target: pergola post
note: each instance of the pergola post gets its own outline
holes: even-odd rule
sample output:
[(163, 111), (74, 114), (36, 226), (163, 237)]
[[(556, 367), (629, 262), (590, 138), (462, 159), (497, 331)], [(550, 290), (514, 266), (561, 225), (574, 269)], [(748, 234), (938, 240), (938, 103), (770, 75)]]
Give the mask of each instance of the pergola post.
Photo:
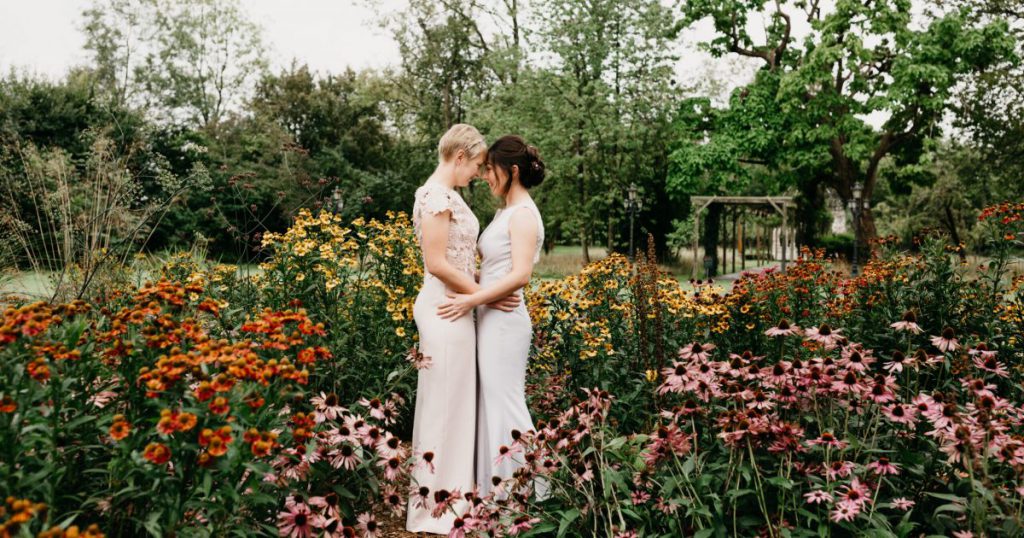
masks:
[[(714, 202), (715, 197), (711, 197), (706, 200), (702, 199), (703, 203), (696, 207), (694, 214), (693, 247), (693, 258), (694, 262), (691, 271), (691, 278), (696, 278), (699, 254), (699, 243), (700, 233), (701, 215), (703, 211)], [(691, 199), (691, 204), (700, 201)]]
[(691, 279), (695, 279), (697, 272), (699, 252), (699, 237), (702, 208), (697, 208), (694, 213), (693, 235), (692, 239), (693, 257), (693, 263), (691, 269)]
[(788, 249), (789, 236), (788, 231), (788, 225), (787, 212), (784, 206), (782, 213), (782, 228), (780, 234), (782, 253), (781, 268), (784, 273), (787, 267)]

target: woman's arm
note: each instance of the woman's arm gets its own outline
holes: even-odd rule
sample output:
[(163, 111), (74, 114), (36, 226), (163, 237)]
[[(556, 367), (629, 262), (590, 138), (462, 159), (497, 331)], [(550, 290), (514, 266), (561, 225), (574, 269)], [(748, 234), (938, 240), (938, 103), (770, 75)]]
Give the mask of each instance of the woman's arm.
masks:
[(512, 268), (509, 273), (488, 287), (467, 294), (461, 293), (454, 296), (448, 301), (439, 306), (438, 313), (440, 317), (453, 320), (457, 319), (479, 305), (491, 303), (513, 293), (527, 284), (532, 274), (534, 257), (536, 252), (538, 226), (537, 219), (529, 208), (524, 207), (516, 210), (511, 217), (509, 227), (511, 246)]
[(450, 209), (435, 214), (427, 211), (423, 212), (421, 219), (422, 249), (424, 262), (426, 270), (445, 283), (448, 288), (460, 293), (472, 293), (479, 290), (479, 285), (474, 281), (473, 277), (455, 268), (448, 262), (446, 254), (452, 213)]

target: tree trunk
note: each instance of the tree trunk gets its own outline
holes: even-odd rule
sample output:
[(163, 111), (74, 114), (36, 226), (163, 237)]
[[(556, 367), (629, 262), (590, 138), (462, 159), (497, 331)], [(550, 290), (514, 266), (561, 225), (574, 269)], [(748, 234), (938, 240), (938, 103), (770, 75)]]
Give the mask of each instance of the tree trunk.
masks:
[(609, 210), (607, 217), (607, 224), (606, 247), (606, 252), (610, 254), (613, 250), (613, 239), (614, 235), (613, 220), (611, 211)]
[(591, 262), (589, 250), (589, 219), (585, 209), (587, 207), (586, 200), (585, 169), (582, 156), (583, 148), (582, 132), (585, 126), (582, 120), (580, 120), (577, 127), (577, 133), (574, 139), (574, 153), (577, 159), (577, 171), (576, 169), (579, 207), (581, 217), (581, 221), (579, 227), (580, 241), (584, 265)]
[[(947, 201), (944, 205), (944, 222), (950, 234), (951, 239), (957, 246), (961, 245), (962, 241), (955, 218), (951, 208), (951, 204)], [(964, 249), (958, 247), (957, 252), (962, 263), (966, 261), (966, 253)]]

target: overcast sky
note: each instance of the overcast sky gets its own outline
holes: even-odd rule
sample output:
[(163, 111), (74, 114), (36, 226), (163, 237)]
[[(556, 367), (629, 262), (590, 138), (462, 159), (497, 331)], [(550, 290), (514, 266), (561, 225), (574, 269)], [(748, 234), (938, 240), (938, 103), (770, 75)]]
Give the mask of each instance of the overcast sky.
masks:
[[(376, 25), (374, 12), (363, 3), (343, 0), (243, 0), (243, 5), (251, 19), (263, 27), (273, 66), (278, 67), (288, 65), (293, 57), (320, 71), (340, 72), (347, 68), (381, 67), (398, 62), (398, 49), (390, 36)], [(80, 30), (81, 12), (92, 4), (90, 0), (0, 0), (0, 69), (6, 72), (11, 66), (56, 78), (62, 76), (70, 66), (87, 61), (83, 50), (84, 36)], [(400, 0), (386, 0), (384, 4), (401, 5)]]
[[(243, 0), (242, 4), (249, 17), (263, 28), (273, 68), (287, 66), (294, 57), (320, 72), (340, 72), (347, 68), (378, 68), (396, 64), (399, 58), (397, 46), (387, 31), (379, 27), (376, 14), (367, 0)], [(0, 70), (6, 73), (11, 67), (56, 79), (64, 75), (70, 66), (87, 62), (83, 49), (84, 37), (80, 29), (82, 11), (91, 5), (91, 0), (0, 0)], [(680, 44), (680, 60), (676, 70), (683, 85), (699, 84), (703, 75), (712, 70), (720, 78), (730, 79), (731, 86), (746, 82), (753, 71), (741, 62), (711, 61), (707, 55), (696, 51), (693, 45), (711, 34), (710, 24), (700, 24), (685, 33)], [(389, 12), (405, 5), (405, 0), (372, 0)]]

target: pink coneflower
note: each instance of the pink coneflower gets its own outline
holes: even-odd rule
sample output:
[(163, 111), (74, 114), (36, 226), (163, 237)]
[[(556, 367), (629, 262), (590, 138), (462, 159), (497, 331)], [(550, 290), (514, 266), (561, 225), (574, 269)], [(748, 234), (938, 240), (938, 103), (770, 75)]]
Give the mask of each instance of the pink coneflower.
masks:
[(888, 457), (882, 456), (875, 461), (867, 465), (867, 468), (877, 474), (882, 475), (899, 475), (899, 470), (898, 466), (890, 461)]
[(339, 498), (337, 494), (333, 492), (330, 492), (323, 496), (314, 496), (309, 499), (309, 505), (319, 508), (328, 518), (340, 521), (342, 516), (341, 517), (339, 506)]
[(838, 460), (832, 462), (829, 466), (824, 469), (827, 480), (831, 482), (840, 478), (845, 478), (851, 475), (856, 466), (853, 462)]
[(910, 332), (913, 334), (919, 334), (923, 331), (917, 323), (916, 315), (913, 311), (907, 310), (900, 321), (892, 323), (890, 327), (898, 331)]
[(1008, 377), (1009, 373), (1001, 362), (996, 359), (994, 352), (990, 355), (977, 354), (972, 357), (972, 360), (976, 368), (993, 374), (1000, 377)]
[(912, 428), (916, 423), (916, 411), (911, 407), (909, 407), (901, 403), (896, 403), (891, 406), (885, 407), (882, 410), (884, 415), (892, 422), (906, 425)]
[(989, 349), (987, 343), (981, 342), (968, 351), (968, 354), (972, 356), (980, 356), (984, 358), (994, 357), (997, 355), (997, 351)]
[(386, 485), (381, 492), (381, 497), (385, 506), (387, 506), (392, 515), (397, 517), (403, 515), (406, 507), (401, 495), (393, 485)]
[(292, 538), (305, 538), (313, 536), (314, 529), (322, 528), (323, 524), (323, 517), (313, 513), (307, 505), (301, 502), (297, 502), (290, 505), (286, 504), (285, 510), (278, 514), (278, 528), (281, 536)]
[(466, 516), (462, 517), (456, 517), (453, 521), (453, 525), (447, 536), (449, 538), (463, 538), (466, 536), (466, 532), (469, 527), (467, 523)]
[(911, 402), (915, 407), (917, 412), (922, 414), (929, 411), (934, 407), (941, 405), (927, 394), (921, 393), (912, 398)]
[(432, 358), (423, 354), (415, 347), (409, 349), (406, 359), (418, 370), (429, 369), (432, 365)]
[(538, 523), (541, 519), (537, 518), (531, 518), (525, 515), (522, 515), (513, 520), (513, 525), (507, 529), (509, 535), (518, 535), (519, 533), (528, 531), (532, 528), (534, 524)]
[(713, 344), (702, 344), (694, 342), (679, 351), (679, 358), (686, 360), (691, 360), (704, 361), (708, 359), (710, 352), (717, 347)]
[(494, 466), (500, 466), (505, 460), (513, 461), (514, 455), (520, 451), (520, 449), (517, 444), (510, 447), (506, 445), (501, 445), (498, 450), (498, 454), (494, 460)]
[(851, 393), (856, 395), (864, 392), (865, 388), (855, 372), (850, 370), (840, 377), (835, 378), (830, 386), (832, 390), (839, 393)]
[(675, 513), (679, 507), (679, 502), (674, 499), (667, 499), (659, 496), (654, 506), (663, 513), (667, 515), (671, 515)]
[(336, 445), (343, 443), (351, 443), (353, 444), (358, 443), (358, 439), (351, 429), (347, 426), (343, 424), (336, 428), (332, 428), (324, 433), (328, 435), (329, 444)]
[(824, 323), (817, 327), (811, 327), (805, 331), (805, 337), (807, 340), (820, 343), (827, 348), (831, 348), (835, 346), (837, 341), (842, 337), (841, 334), (842, 329), (834, 329)]
[(791, 377), (790, 368), (790, 363), (787, 361), (779, 361), (766, 371), (765, 376), (765, 380), (774, 385), (778, 385), (787, 381)]
[(857, 506), (858, 508), (871, 502), (870, 491), (865, 484), (861, 483), (859, 479), (854, 476), (849, 485), (845, 486), (846, 490), (842, 495), (839, 502), (845, 504)]
[(429, 501), (430, 491), (427, 486), (414, 486), (410, 488), (409, 495), (409, 500), (413, 507), (419, 509), (426, 509)]
[(450, 492), (444, 489), (439, 489), (433, 492), (433, 496), (434, 506), (431, 512), (432, 517), (436, 518), (440, 517), (461, 498), (461, 492), (457, 489)]
[(383, 468), (386, 480), (391, 481), (395, 481), (402, 473), (401, 465), (402, 463), (400, 459), (396, 457), (390, 458), (382, 458), (377, 461), (377, 466)]
[(894, 350), (891, 355), (891, 360), (884, 363), (883, 365), (883, 369), (891, 373), (901, 373), (905, 367), (911, 367), (915, 366), (915, 362), (912, 358), (908, 359), (904, 353), (898, 350)]
[(354, 470), (360, 461), (355, 449), (355, 448), (347, 444), (345, 444), (336, 450), (330, 453), (330, 463), (335, 469), (344, 468), (348, 470)]
[(868, 370), (876, 360), (872, 355), (872, 351), (868, 350), (864, 350), (858, 345), (854, 344), (842, 350), (842, 357), (838, 362), (839, 365), (848, 369), (859, 373)]
[(577, 483), (580, 484), (591, 481), (594, 477), (593, 471), (589, 465), (585, 463), (578, 463), (575, 468), (575, 473), (574, 477)]
[(419, 458), (419, 464), (421, 464), (428, 469), (431, 474), (435, 473), (434, 458), (434, 453), (431, 451), (424, 451)]
[(931, 355), (922, 348), (919, 348), (915, 353), (913, 357), (914, 362), (919, 365), (930, 366), (935, 366), (944, 362), (944, 357), (937, 355)]
[(904, 511), (908, 511), (915, 505), (915, 501), (909, 500), (903, 497), (893, 498), (891, 502), (892, 507), (898, 510)]
[(961, 384), (964, 389), (970, 392), (976, 397), (989, 396), (994, 396), (994, 390), (996, 389), (996, 385), (991, 383), (986, 383), (983, 379), (971, 378), (961, 379)]
[(942, 331), (940, 335), (931, 337), (931, 343), (942, 352), (949, 352), (954, 351), (960, 347), (958, 341), (955, 337), (955, 333), (953, 329), (947, 326)]
[(800, 334), (801, 330), (798, 326), (790, 324), (786, 319), (782, 319), (776, 326), (768, 329), (764, 333), (765, 335), (773, 337), (780, 337), (798, 335)]
[(631, 495), (631, 501), (633, 505), (639, 505), (643, 504), (647, 502), (651, 499), (651, 495), (645, 491), (641, 490), (636, 490)]
[(375, 447), (378, 443), (384, 439), (382, 429), (371, 424), (366, 424), (355, 432), (362, 445), (368, 447)]
[(687, 381), (688, 372), (685, 364), (677, 361), (673, 361), (673, 367), (662, 368), (662, 373), (665, 378), (665, 380), (658, 390), (659, 394), (664, 394), (670, 392), (681, 392)]
[(804, 495), (807, 503), (810, 504), (831, 503), (833, 499), (832, 495), (822, 490), (815, 490), (805, 494)]
[(357, 517), (357, 526), (363, 533), (363, 538), (376, 538), (377, 534), (380, 530), (377, 522), (372, 514), (368, 512), (364, 512)]
[(814, 446), (824, 446), (839, 449), (845, 448), (848, 444), (844, 441), (839, 440), (833, 433), (825, 431), (827, 432), (822, 432), (818, 438), (808, 441), (808, 444)]
[(745, 351), (742, 355), (731, 353), (728, 361), (723, 361), (720, 365), (720, 373), (724, 373), (731, 377), (741, 377), (746, 371), (747, 366), (754, 357), (750, 351)]
[(310, 401), (315, 409), (315, 422), (319, 424), (327, 420), (336, 420), (342, 413), (347, 412), (345, 408), (339, 405), (339, 397), (334, 392), (327, 394), (320, 392), (319, 396), (312, 397)]
[(109, 390), (103, 390), (92, 395), (87, 401), (98, 408), (103, 408), (112, 400), (117, 396), (117, 393)]
[(377, 398), (368, 399), (364, 397), (359, 399), (356, 403), (368, 408), (370, 412), (370, 416), (381, 421), (385, 418), (384, 411), (384, 404)]
[(954, 423), (959, 421), (959, 411), (956, 403), (949, 403), (945, 404), (937, 404), (930, 407), (921, 413), (932, 423), (936, 430), (944, 429), (952, 426)]
[(751, 395), (747, 404), (746, 403), (747, 408), (753, 409), (768, 410), (773, 408), (775, 404), (772, 400), (772, 393), (765, 393), (758, 389), (757, 388)]
[(949, 430), (939, 431), (936, 432), (941, 440), (940, 450), (947, 455), (949, 463), (956, 464), (962, 461), (965, 454), (973, 454), (978, 452), (978, 448), (983, 441), (985, 435), (983, 431), (979, 429), (973, 429), (967, 426), (961, 425)]
[(952, 534), (954, 538), (974, 538), (973, 532), (968, 530), (964, 530), (962, 531), (954, 531)]
[(835, 522), (851, 521), (860, 513), (860, 507), (856, 505), (850, 505), (846, 503), (839, 503), (832, 512), (831, 519)]
[(387, 432), (382, 440), (377, 444), (376, 448), (377, 452), (380, 456), (389, 458), (394, 457), (405, 458), (407, 454), (407, 450), (401, 443), (400, 439)]
[(898, 388), (893, 382), (892, 378), (888, 378), (885, 376), (877, 375), (865, 394), (871, 401), (877, 404), (884, 404), (892, 401), (896, 399), (893, 391)]

